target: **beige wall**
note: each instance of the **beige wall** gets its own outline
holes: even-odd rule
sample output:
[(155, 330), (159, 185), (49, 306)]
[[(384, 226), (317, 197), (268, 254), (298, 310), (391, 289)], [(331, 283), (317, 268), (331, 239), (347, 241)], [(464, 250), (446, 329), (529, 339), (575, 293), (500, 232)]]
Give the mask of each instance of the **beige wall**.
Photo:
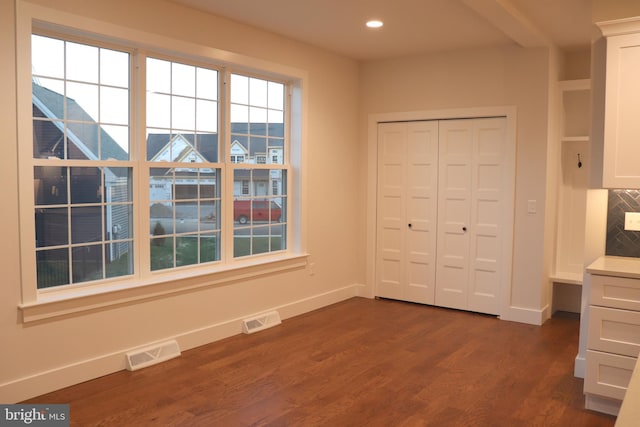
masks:
[[(188, 336), (184, 343), (193, 345), (216, 336), (216, 326), (231, 320), (281, 306), (294, 306), (288, 314), (331, 302), (357, 292), (357, 285), (364, 282), (364, 272), (358, 269), (357, 228), (365, 214), (358, 204), (358, 91), (359, 67), (355, 61), (245, 26), (159, 0), (137, 0), (88, 1), (84, 0), (33, 1), (42, 5), (150, 33), (156, 33), (257, 58), (307, 71), (308, 117), (304, 148), (308, 162), (306, 169), (307, 190), (304, 195), (308, 224), (307, 247), (313, 267), (178, 294), (133, 304), (126, 304), (26, 325), (19, 322), (20, 284), (18, 248), (20, 244), (17, 225), (20, 220), (18, 207), (17, 177), (14, 21), (14, 1), (2, 0), (0, 4), (0, 90), (0, 123), (3, 129), (3, 154), (0, 161), (3, 207), (0, 211), (0, 234), (4, 238), (0, 250), (0, 268), (3, 278), (0, 288), (0, 402), (12, 402), (125, 367), (122, 351), (174, 336)], [(22, 213), (25, 221), (31, 221), (31, 213)]]
[[(514, 249), (511, 306), (535, 312), (543, 311), (547, 304), (547, 273), (542, 269), (547, 263), (543, 258), (544, 242), (547, 141), (547, 115), (549, 67), (549, 55), (547, 49), (526, 49), (515, 47), (462, 51), (364, 63), (362, 71), (361, 92), (361, 129), (365, 129), (368, 114), (475, 107), (517, 106), (517, 142)], [(527, 200), (537, 200), (538, 214), (527, 214)], [(360, 138), (363, 151), (362, 159), (367, 157), (367, 137), (364, 131)]]

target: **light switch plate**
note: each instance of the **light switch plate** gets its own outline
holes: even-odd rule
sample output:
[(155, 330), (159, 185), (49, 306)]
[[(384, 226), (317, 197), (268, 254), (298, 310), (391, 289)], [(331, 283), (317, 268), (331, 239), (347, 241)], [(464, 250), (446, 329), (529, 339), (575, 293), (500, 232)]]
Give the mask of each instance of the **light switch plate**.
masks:
[(527, 205), (527, 210), (528, 214), (536, 214), (537, 212), (537, 205), (536, 200), (528, 200)]
[(640, 212), (625, 212), (625, 218), (624, 229), (628, 231), (640, 231)]

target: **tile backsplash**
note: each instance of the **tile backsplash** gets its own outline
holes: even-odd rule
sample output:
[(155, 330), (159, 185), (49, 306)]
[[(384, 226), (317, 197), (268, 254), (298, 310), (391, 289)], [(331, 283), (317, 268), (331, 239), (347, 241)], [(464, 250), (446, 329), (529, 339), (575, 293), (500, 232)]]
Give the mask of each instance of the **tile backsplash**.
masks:
[(640, 257), (640, 231), (625, 231), (624, 226), (625, 212), (640, 212), (640, 190), (609, 190), (608, 195), (608, 207), (607, 224), (606, 245), (605, 254), (613, 256)]

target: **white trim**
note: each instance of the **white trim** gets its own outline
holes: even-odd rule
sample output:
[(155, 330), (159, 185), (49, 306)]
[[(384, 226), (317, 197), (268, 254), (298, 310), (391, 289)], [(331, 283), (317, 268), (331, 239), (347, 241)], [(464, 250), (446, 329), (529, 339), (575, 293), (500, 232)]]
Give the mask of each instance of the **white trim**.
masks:
[[(502, 318), (511, 308), (512, 269), (513, 257), (513, 228), (515, 224), (515, 181), (517, 111), (515, 106), (499, 106), (497, 107), (476, 107), (452, 109), (381, 113), (370, 114), (368, 118), (368, 157), (366, 243), (367, 288), (365, 292), (368, 297), (373, 297), (375, 293), (375, 274), (377, 183), (378, 124), (385, 122), (454, 119), (494, 117), (506, 117), (506, 136), (507, 140), (505, 158), (506, 175), (505, 204), (514, 208), (510, 210), (505, 222), (503, 240), (503, 268), (501, 279), (499, 316)], [(541, 324), (536, 316), (531, 316), (528, 312), (536, 310), (514, 308), (517, 310), (527, 310), (526, 316), (506, 316), (510, 319), (527, 323)], [(539, 317), (545, 317), (542, 312)]]
[(40, 294), (37, 301), (19, 304), (23, 323), (35, 322), (67, 315), (75, 314), (115, 305), (132, 303), (154, 298), (180, 293), (191, 290), (217, 286), (222, 286), (242, 280), (303, 268), (307, 266), (307, 255), (298, 255), (275, 259), (271, 257), (265, 257), (262, 261), (258, 258), (253, 258), (235, 268), (226, 268), (213, 273), (196, 274), (197, 271), (210, 271), (212, 267), (208, 266), (203, 269), (194, 268), (179, 270), (171, 274), (167, 274), (155, 279), (140, 281), (134, 284), (129, 281), (110, 284), (101, 282), (93, 286), (76, 287), (72, 285)]
[(547, 305), (541, 309), (535, 309), (512, 306), (507, 307), (500, 315), (500, 319), (504, 320), (536, 325), (541, 325), (550, 318), (551, 309), (549, 305)]
[(599, 396), (590, 394), (585, 394), (585, 409), (599, 412), (618, 417), (617, 416), (620, 410), (623, 401), (610, 399), (603, 397)]
[(585, 378), (586, 370), (586, 359), (578, 354), (575, 359), (574, 366), (574, 375), (575, 377), (584, 379)]
[[(126, 348), (101, 356), (80, 361), (10, 381), (0, 385), (0, 402), (7, 403), (14, 403), (65, 387), (126, 369), (126, 353), (153, 343), (147, 343), (131, 348)], [(363, 285), (354, 284), (345, 287), (263, 310), (258, 313), (247, 313), (232, 319), (179, 334), (158, 339), (155, 343), (175, 339), (183, 351), (242, 333), (242, 319), (260, 314), (269, 311), (278, 310), (283, 320), (349, 299), (360, 295)]]
[(640, 32), (640, 17), (629, 17), (627, 18), (598, 22), (595, 24), (600, 28), (602, 32), (603, 36), (607, 37), (611, 36), (629, 34)]

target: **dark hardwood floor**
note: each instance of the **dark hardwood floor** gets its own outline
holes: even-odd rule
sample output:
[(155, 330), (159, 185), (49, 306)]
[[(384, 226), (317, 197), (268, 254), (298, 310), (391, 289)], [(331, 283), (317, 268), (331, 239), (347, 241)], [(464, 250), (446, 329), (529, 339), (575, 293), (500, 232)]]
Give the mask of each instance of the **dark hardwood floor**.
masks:
[(573, 376), (574, 359), (577, 353), (579, 319), (570, 315), (558, 315), (540, 327), (504, 321), (489, 316), (394, 301), (356, 298), (282, 322), (279, 326), (250, 335), (236, 336), (183, 353), (180, 358), (134, 372), (123, 371), (32, 399), (30, 403), (70, 403), (71, 424), (79, 426), (255, 426), (262, 425), (287, 426), (613, 426), (616, 418), (584, 410), (583, 381)]

